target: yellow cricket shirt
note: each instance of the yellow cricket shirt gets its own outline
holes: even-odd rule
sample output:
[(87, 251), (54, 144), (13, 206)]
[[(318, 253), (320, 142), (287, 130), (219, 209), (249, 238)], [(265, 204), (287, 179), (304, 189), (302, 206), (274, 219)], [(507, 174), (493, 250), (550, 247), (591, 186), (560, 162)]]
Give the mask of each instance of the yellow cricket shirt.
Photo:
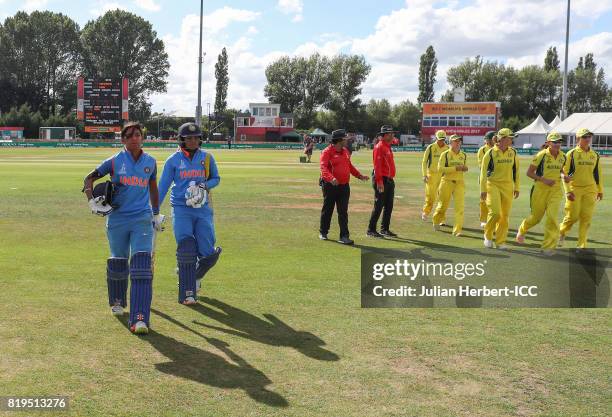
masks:
[[(486, 192), (486, 186), (488, 181), (503, 186), (514, 183), (514, 191), (519, 191), (519, 162), (516, 150), (510, 147), (504, 152), (495, 145), (493, 148), (486, 152), (482, 162), (480, 178), (483, 179), (480, 183), (481, 192)], [(486, 177), (487, 181), (484, 180)]]
[(442, 173), (444, 179), (449, 180), (459, 181), (463, 181), (464, 173), (463, 171), (457, 171), (456, 168), (457, 166), (466, 165), (466, 161), (467, 157), (466, 153), (460, 150), (458, 153), (453, 152), (452, 149), (448, 149), (441, 154), (439, 159), (438, 166), (438, 171)]
[(603, 193), (603, 185), (600, 159), (599, 154), (590, 148), (585, 152), (579, 146), (567, 152), (564, 168), (564, 172), (572, 178), (571, 183), (563, 183), (567, 193), (571, 190), (571, 186), (583, 187), (596, 185), (599, 193)]
[(437, 141), (427, 147), (423, 156), (422, 163), (422, 176), (428, 176), (428, 171), (432, 173), (438, 173), (438, 167), (436, 163), (443, 152), (449, 149), (449, 146), (445, 143), (443, 147), (438, 146)]

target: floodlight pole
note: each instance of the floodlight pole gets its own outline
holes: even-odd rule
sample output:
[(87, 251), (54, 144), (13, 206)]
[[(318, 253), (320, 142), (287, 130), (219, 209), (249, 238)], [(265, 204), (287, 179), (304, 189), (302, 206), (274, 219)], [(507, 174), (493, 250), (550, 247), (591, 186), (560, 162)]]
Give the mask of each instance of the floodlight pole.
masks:
[(563, 78), (562, 104), (561, 116), (561, 120), (565, 120), (567, 116), (567, 89), (568, 67), (568, 58), (569, 36), (570, 14), (570, 0), (567, 0), (567, 10), (566, 31), (565, 54), (565, 58)]
[(202, 48), (203, 22), (203, 0), (201, 0), (200, 15), (200, 23), (199, 46), (198, 69), (198, 103), (196, 109), (195, 123), (197, 126), (201, 126), (202, 113), (201, 98), (202, 76), (202, 65), (203, 61)]

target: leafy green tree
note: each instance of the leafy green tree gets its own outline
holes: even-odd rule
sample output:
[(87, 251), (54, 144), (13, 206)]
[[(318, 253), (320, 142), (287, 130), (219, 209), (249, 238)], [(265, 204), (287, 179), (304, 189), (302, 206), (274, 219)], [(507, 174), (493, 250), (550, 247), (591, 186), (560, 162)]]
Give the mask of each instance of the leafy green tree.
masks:
[(302, 74), (298, 65), (296, 65), (296, 59), (285, 55), (269, 65), (265, 71), (267, 83), (264, 89), (264, 95), (273, 103), (281, 104), (281, 111), (287, 113), (294, 113), (297, 108), (301, 103), (302, 97), (302, 92), (300, 91)]
[(383, 99), (379, 100), (371, 99), (365, 107), (366, 120), (364, 132), (370, 137), (373, 137), (383, 124), (391, 124), (392, 107), (387, 99)]
[(545, 59), (544, 68), (545, 71), (560, 71), (560, 63), (557, 48), (551, 46), (547, 51)]
[(301, 57), (283, 57), (269, 65), (266, 70), (267, 84), (264, 89), (265, 96), (272, 102), (281, 104), (281, 111), (294, 114), (296, 126), (304, 128), (311, 126), (317, 110), (328, 100), (330, 84), (330, 64), (329, 59), (317, 53), (307, 58)]
[(420, 104), (424, 102), (432, 102), (434, 98), (434, 85), (436, 81), (437, 67), (438, 60), (437, 60), (433, 46), (430, 45), (424, 54), (420, 56), (419, 77), (419, 95), (417, 101)]
[(419, 120), (421, 116), (420, 106), (416, 105), (408, 100), (406, 100), (393, 106), (391, 114), (391, 120), (393, 127), (403, 133), (417, 135), (420, 129)]
[(215, 65), (216, 91), (214, 110), (215, 114), (221, 114), (227, 109), (227, 95), (229, 83), (228, 66), (228, 58), (226, 48), (224, 47), (218, 57), (218, 61)]
[(159, 39), (150, 22), (134, 14), (121, 10), (114, 10), (106, 13), (97, 19), (86, 24), (81, 33), (85, 71), (86, 76), (97, 78), (121, 78), (125, 77), (129, 78), (130, 119), (145, 120), (150, 116), (150, 104), (148, 100), (150, 94), (166, 92), (169, 64), (163, 41)]
[(354, 117), (361, 106), (361, 100), (359, 99), (362, 89), (362, 85), (365, 81), (371, 70), (371, 66), (366, 62), (364, 56), (352, 55), (339, 55), (332, 59), (331, 65), (330, 86), (330, 98), (326, 107), (336, 113), (340, 127), (351, 129), (354, 127)]
[(36, 110), (42, 111), (46, 115), (70, 112), (76, 101), (74, 86), (81, 67), (79, 32), (79, 26), (71, 19), (63, 14), (46, 11), (35, 11), (30, 14), (19, 12), (12, 17), (7, 18), (0, 28), (0, 55), (7, 58), (0, 60), (0, 109), (6, 111), (9, 107), (26, 103)]
[(605, 80), (605, 74), (603, 68), (597, 69), (593, 54), (589, 53), (584, 57), (580, 57), (579, 62), (575, 70), (571, 71), (568, 75), (568, 108), (570, 113), (579, 112), (595, 112), (604, 111), (607, 107), (607, 102), (609, 94), (609, 88)]

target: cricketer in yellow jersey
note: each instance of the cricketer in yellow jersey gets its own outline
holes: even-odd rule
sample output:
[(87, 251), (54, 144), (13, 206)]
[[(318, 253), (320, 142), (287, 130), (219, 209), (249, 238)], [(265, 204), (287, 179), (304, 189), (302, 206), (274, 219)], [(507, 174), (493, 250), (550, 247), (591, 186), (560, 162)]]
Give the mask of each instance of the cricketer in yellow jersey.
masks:
[(438, 166), (437, 162), (441, 154), (449, 148), (446, 142), (446, 132), (442, 130), (439, 130), (435, 133), (436, 141), (428, 146), (424, 153), (422, 161), (422, 170), (423, 180), (425, 184), (425, 202), (423, 208), (421, 217), (423, 221), (426, 221), (428, 216), (431, 212), (435, 203), (440, 182), (441, 176), (440, 172), (438, 172)]
[(441, 175), (441, 179), (438, 192), (438, 203), (432, 219), (434, 230), (439, 230), (439, 224), (443, 222), (452, 197), (454, 204), (454, 211), (455, 217), (453, 231), (453, 236), (461, 236), (464, 217), (464, 197), (465, 193), (464, 176), (464, 172), (469, 171), (466, 163), (467, 155), (461, 150), (462, 136), (458, 135), (452, 135), (450, 139), (451, 148), (441, 153), (438, 163), (438, 171)]
[(585, 128), (580, 128), (576, 135), (579, 144), (567, 153), (566, 162), (563, 169), (566, 176), (564, 184), (566, 193), (565, 216), (561, 225), (559, 242), (560, 246), (575, 222), (580, 221), (579, 227), (577, 248), (586, 248), (587, 242), (587, 236), (596, 202), (603, 198), (603, 189), (602, 172), (599, 154), (591, 149), (592, 132)]
[[(486, 200), (488, 211), (487, 221), (484, 230), (484, 246), (492, 249), (495, 245), (500, 249), (506, 249), (505, 243), (507, 238), (509, 217), (513, 198), (519, 198), (519, 162), (516, 151), (510, 146), (515, 135), (509, 128), (503, 128), (497, 134), (498, 143), (486, 153), (483, 159), (480, 176), (482, 180), (480, 184), (481, 200)], [(495, 242), (492, 241), (495, 236)]]
[[(481, 147), (479, 149), (477, 153), (477, 157), (479, 170), (479, 174), (482, 165), (482, 161), (487, 151), (493, 148), (495, 139), (496, 131), (490, 131), (485, 134), (484, 139), (485, 144)], [(480, 200), (479, 204), (480, 212), (480, 225), (482, 229), (486, 224), (487, 217), (488, 211), (486, 201)], [(479, 176), (479, 184), (481, 180)]]
[(558, 215), (562, 197), (561, 178), (566, 159), (565, 155), (561, 150), (562, 137), (559, 133), (551, 132), (547, 137), (548, 148), (541, 151), (534, 157), (527, 171), (527, 176), (535, 181), (530, 194), (530, 202), (531, 214), (521, 222), (515, 241), (520, 244), (524, 243), (526, 233), (546, 216), (546, 221), (544, 227), (544, 236), (541, 246), (545, 254), (553, 254), (559, 240), (559, 226)]

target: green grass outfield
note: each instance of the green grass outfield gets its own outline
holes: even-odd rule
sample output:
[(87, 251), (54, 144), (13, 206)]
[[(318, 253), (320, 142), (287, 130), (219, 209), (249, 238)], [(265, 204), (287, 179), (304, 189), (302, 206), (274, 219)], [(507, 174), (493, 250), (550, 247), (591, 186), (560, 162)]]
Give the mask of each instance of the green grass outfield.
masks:
[[(175, 246), (171, 228), (158, 235), (151, 335), (136, 338), (109, 311), (106, 301), (105, 264), (108, 250), (102, 218), (91, 215), (81, 192), (82, 177), (116, 149), (0, 149), (0, 395), (69, 395), (71, 412), (56, 415), (93, 416), (551, 416), (610, 416), (611, 316), (609, 309), (360, 309), (360, 246), (402, 249), (459, 246), (481, 251), (475, 155), (468, 155), (471, 170), (467, 175), (465, 237), (455, 239), (447, 231), (433, 234), (430, 224), (419, 220), (423, 194), (419, 154), (397, 153), (396, 207), (391, 226), (405, 241), (373, 240), (364, 237), (373, 196), (370, 185), (353, 180), (349, 224), (357, 248), (318, 240), (318, 220), (321, 202), (316, 151), (312, 164), (298, 164), (299, 151), (216, 151), (222, 182), (214, 192), (217, 238), (224, 250), (221, 260), (204, 281), (204, 301), (194, 309), (176, 303)], [(612, 187), (607, 186), (604, 200), (598, 204), (590, 233), (593, 247), (611, 248)], [(511, 229), (528, 213), (529, 180), (524, 176), (529, 159), (522, 158), (522, 194), (512, 210)], [(361, 150), (352, 160), (364, 174), (371, 171), (371, 152)], [(529, 237), (527, 250), (536, 250), (543, 229), (539, 225)], [(602, 159), (606, 178), (612, 176), (612, 159)], [(160, 168), (169, 151), (153, 150)], [(336, 218), (329, 236), (338, 236)], [(576, 228), (567, 243), (575, 244)], [(30, 413), (6, 413), (1, 415), (34, 415)], [(530, 265), (508, 265), (519, 270)], [(161, 211), (169, 215), (167, 202)]]

